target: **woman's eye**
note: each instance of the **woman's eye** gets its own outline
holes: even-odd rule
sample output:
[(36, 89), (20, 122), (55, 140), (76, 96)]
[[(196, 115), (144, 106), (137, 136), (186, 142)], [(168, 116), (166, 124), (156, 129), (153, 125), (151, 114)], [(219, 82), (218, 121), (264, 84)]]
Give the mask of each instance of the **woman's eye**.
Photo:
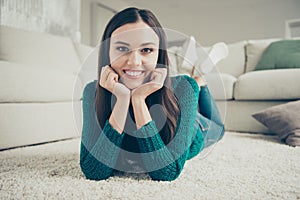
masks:
[(121, 52), (129, 52), (129, 51), (128, 47), (122, 46), (118, 47), (116, 49)]
[(149, 53), (153, 52), (153, 48), (143, 48), (141, 51), (144, 53)]

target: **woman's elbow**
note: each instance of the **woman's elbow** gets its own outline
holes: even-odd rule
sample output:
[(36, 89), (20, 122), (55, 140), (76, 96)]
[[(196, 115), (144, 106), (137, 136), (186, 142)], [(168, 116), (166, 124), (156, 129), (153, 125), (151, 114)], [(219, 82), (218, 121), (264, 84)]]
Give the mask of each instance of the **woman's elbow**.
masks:
[(161, 181), (171, 181), (169, 182), (176, 180), (179, 176), (181, 173), (182, 169), (177, 169), (176, 171), (168, 172), (170, 171), (166, 172), (165, 170), (159, 170), (152, 172), (149, 173), (149, 177), (150, 176), (152, 180)]
[(81, 170), (85, 177), (90, 180), (96, 180), (94, 181), (104, 180), (110, 177), (112, 173), (112, 171), (113, 170), (98, 166), (88, 165), (82, 160), (80, 160), (80, 164)]

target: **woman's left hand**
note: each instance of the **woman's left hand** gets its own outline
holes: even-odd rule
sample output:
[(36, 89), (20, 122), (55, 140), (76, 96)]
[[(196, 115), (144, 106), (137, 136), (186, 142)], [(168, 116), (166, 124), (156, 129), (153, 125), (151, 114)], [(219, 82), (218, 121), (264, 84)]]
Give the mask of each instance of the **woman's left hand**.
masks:
[(148, 82), (132, 90), (131, 95), (131, 99), (141, 99), (145, 100), (149, 95), (162, 88), (167, 75), (167, 69), (165, 68), (156, 68), (152, 73), (151, 77), (150, 78), (150, 82)]

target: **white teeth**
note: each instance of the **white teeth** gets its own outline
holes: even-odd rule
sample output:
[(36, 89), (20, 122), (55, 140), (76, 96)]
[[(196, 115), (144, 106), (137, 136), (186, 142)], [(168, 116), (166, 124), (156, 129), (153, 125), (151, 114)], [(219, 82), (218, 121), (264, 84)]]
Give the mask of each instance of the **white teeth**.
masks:
[(125, 71), (127, 75), (132, 76), (138, 76), (142, 74), (142, 71)]

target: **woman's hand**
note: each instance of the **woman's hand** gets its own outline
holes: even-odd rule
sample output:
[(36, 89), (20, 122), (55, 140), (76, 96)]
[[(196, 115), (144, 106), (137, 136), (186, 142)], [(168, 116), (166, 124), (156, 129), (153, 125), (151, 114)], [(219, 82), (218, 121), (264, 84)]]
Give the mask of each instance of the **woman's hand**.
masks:
[(131, 91), (131, 99), (134, 100), (134, 99), (145, 100), (149, 95), (162, 88), (167, 75), (167, 69), (165, 68), (156, 68), (152, 73), (152, 74), (150, 78), (150, 82), (148, 82), (136, 88)]
[(127, 116), (130, 99), (130, 91), (126, 86), (118, 82), (119, 77), (117, 73), (109, 66), (106, 66), (102, 68), (100, 78), (99, 85), (104, 88), (106, 89), (116, 96), (117, 98), (116, 104), (115, 104), (110, 117), (109, 122), (114, 129), (121, 134), (123, 134), (122, 133), (124, 129)]
[(131, 95), (131, 100), (133, 108), (135, 119), (136, 125), (138, 129), (140, 128), (151, 121), (152, 119), (147, 106), (145, 102), (146, 97), (163, 87), (164, 83), (167, 73), (167, 69), (163, 68), (158, 68), (153, 71), (151, 76), (150, 78), (150, 82), (144, 84), (132, 90)]
[(109, 91), (117, 97), (117, 99), (122, 98), (130, 98), (130, 90), (124, 85), (120, 83), (119, 82), (119, 76), (111, 67), (107, 65), (108, 66), (103, 67), (101, 71), (100, 80), (99, 82), (100, 86), (101, 86)]

